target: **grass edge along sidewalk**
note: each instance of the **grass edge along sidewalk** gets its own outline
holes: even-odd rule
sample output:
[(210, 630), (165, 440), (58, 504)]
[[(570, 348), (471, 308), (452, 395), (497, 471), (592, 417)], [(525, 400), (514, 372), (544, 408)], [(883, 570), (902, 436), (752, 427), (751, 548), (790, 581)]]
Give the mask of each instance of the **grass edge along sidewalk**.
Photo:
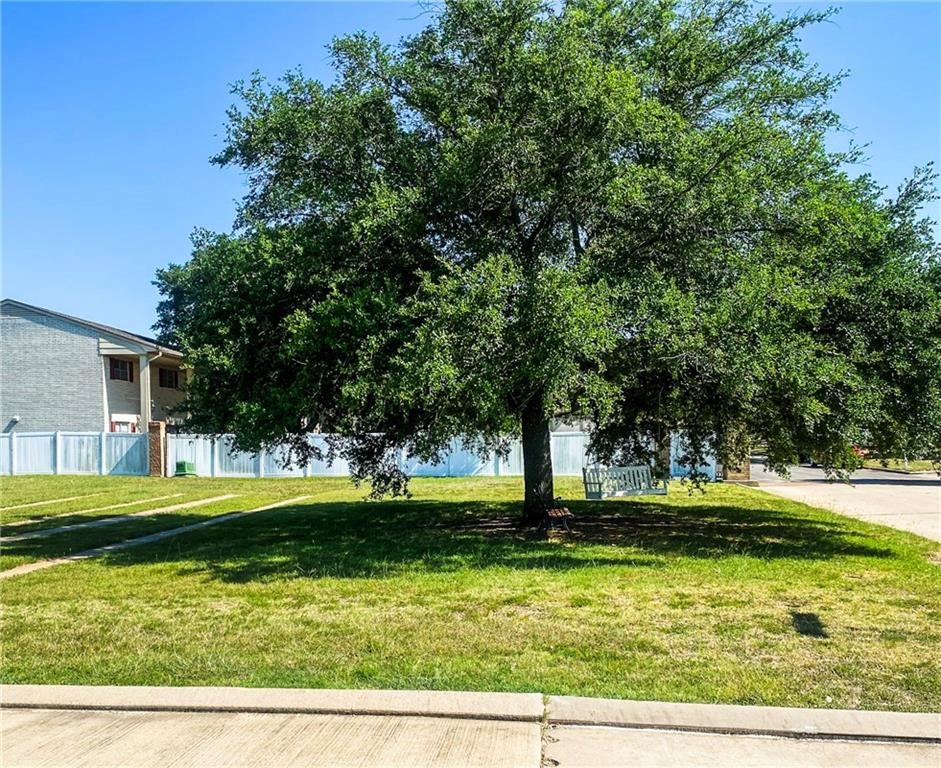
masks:
[[(276, 508), (288, 506), (306, 500), (310, 496), (303, 496), (280, 501), (255, 509), (224, 514), (196, 523), (155, 533), (83, 551), (63, 557), (28, 563), (0, 572), (0, 580), (80, 560), (97, 557), (113, 552), (140, 545), (147, 544), (195, 530), (240, 518), (252, 514)], [(222, 497), (211, 500), (219, 501)]]

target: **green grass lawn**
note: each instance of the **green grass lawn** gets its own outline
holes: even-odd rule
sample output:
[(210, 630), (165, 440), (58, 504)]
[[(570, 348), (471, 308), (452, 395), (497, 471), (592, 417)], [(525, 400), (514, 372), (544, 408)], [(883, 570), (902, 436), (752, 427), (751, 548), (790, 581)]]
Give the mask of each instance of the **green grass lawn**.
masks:
[(913, 472), (928, 472), (935, 469), (933, 463), (927, 460), (909, 460), (906, 464), (898, 459), (888, 459), (884, 466), (882, 460), (876, 459), (864, 459), (863, 466), (870, 469), (889, 469)]
[[(345, 479), (271, 480), (212, 480), (89, 478), (4, 478), (0, 484), (4, 507), (14, 498), (53, 498), (103, 490), (92, 506), (140, 487), (156, 497), (182, 487), (195, 494), (242, 493), (234, 507), (249, 508), (308, 493), (312, 500), (95, 559), (0, 581), (3, 616), (2, 673), (3, 682), (409, 688), (527, 691), (645, 699), (880, 709), (941, 711), (941, 571), (938, 545), (910, 534), (864, 523), (746, 488), (718, 485), (693, 495), (675, 483), (669, 496), (598, 502), (573, 501), (576, 535), (550, 539), (516, 527), (521, 485), (519, 478), (415, 479), (413, 499), (369, 503)], [(575, 501), (581, 493), (580, 480), (559, 480), (558, 492)], [(43, 557), (62, 542), (45, 541), (30, 557)], [(80, 547), (104, 544), (105, 527), (99, 531)], [(192, 515), (221, 514), (221, 509), (196, 508)]]

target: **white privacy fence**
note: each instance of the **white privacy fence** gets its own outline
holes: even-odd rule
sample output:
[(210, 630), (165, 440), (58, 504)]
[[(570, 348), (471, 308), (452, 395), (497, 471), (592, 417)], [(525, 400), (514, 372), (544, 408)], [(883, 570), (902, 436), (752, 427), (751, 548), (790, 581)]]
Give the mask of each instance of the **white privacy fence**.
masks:
[[(688, 451), (688, 446), (682, 433), (672, 433), (670, 446), (671, 460), (671, 464), (670, 473), (672, 477), (685, 477), (692, 473), (692, 468), (684, 465), (680, 462), (681, 457)], [(707, 477), (712, 480), (716, 479), (718, 469), (715, 457), (709, 456), (704, 464), (700, 465), (699, 471)]]
[[(282, 450), (257, 454), (232, 451), (231, 438), (226, 436), (215, 439), (206, 436), (173, 434), (168, 436), (167, 475), (175, 472), (176, 462), (185, 460), (192, 462), (197, 475), (216, 477), (291, 477), (314, 476), (348, 476), (349, 465), (339, 457), (331, 466), (323, 461), (312, 460), (306, 467), (283, 467)], [(425, 463), (400, 453), (397, 459), (398, 466), (411, 476), (444, 476), (448, 477), (522, 475), (523, 471), (521, 447), (519, 441), (512, 441), (509, 454), (505, 458), (496, 456), (483, 459), (455, 438), (439, 463)], [(581, 475), (582, 468), (590, 463), (586, 451), (589, 436), (583, 432), (553, 432), (551, 447), (553, 470), (556, 475)], [(311, 443), (326, 448), (325, 435), (312, 434), (307, 437)]]
[[(232, 451), (231, 437), (225, 436), (216, 439), (204, 436), (175, 434), (168, 436), (167, 475), (174, 474), (177, 462), (185, 460), (193, 463), (197, 475), (215, 477), (275, 477), (348, 476), (349, 465), (339, 457), (331, 466), (323, 461), (312, 460), (307, 466), (284, 468), (282, 449), (256, 454)], [(398, 466), (410, 476), (435, 476), (456, 477), (479, 476), (511, 476), (523, 474), (521, 442), (513, 440), (507, 457), (492, 456), (484, 459), (455, 438), (439, 463), (425, 463), (400, 453), (397, 459)], [(551, 449), (553, 473), (558, 476), (572, 475), (581, 476), (583, 468), (595, 463), (587, 450), (589, 435), (580, 431), (558, 431), (551, 434)], [(678, 477), (689, 475), (690, 470), (678, 463), (685, 449), (679, 436), (673, 439), (671, 474)], [(716, 479), (716, 462), (712, 460), (699, 469), (712, 479)], [(311, 443), (326, 448), (325, 435), (312, 434), (307, 437)]]
[[(147, 434), (61, 431), (57, 432), (11, 433), (0, 434), (0, 475), (45, 474), (90, 474), (145, 475), (149, 472)], [(167, 436), (166, 473), (172, 477), (178, 461), (191, 461), (197, 475), (209, 477), (280, 477), (347, 476), (350, 469), (345, 461), (339, 458), (331, 465), (314, 459), (305, 467), (284, 467), (282, 449), (256, 454), (232, 451), (231, 436), (216, 438), (194, 435), (172, 434)], [(513, 440), (507, 457), (492, 456), (484, 459), (455, 439), (440, 463), (425, 463), (400, 453), (397, 464), (410, 476), (511, 476), (523, 474), (521, 442)], [(586, 432), (552, 432), (551, 450), (554, 475), (581, 475), (583, 468), (595, 464), (587, 449), (589, 438)], [(684, 450), (681, 436), (675, 435), (672, 442), (671, 475), (682, 477), (690, 472), (678, 462)], [(715, 462), (711, 461), (700, 469), (712, 479), (716, 476)], [(325, 435), (311, 434), (307, 439), (326, 448)]]
[(10, 433), (0, 434), (0, 474), (13, 475), (40, 474), (91, 474), (146, 475), (148, 471), (148, 438), (147, 434), (98, 432), (57, 432)]

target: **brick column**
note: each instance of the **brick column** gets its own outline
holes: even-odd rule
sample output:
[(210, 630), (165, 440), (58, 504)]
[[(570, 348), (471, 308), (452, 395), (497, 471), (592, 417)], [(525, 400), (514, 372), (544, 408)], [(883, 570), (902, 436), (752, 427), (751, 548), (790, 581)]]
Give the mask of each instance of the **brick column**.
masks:
[(150, 421), (148, 425), (149, 455), (149, 476), (161, 477), (164, 475), (166, 463), (165, 451), (166, 441), (166, 422), (162, 421)]
[(750, 480), (750, 461), (745, 461), (741, 466), (731, 466), (723, 465), (723, 479), (729, 481), (738, 482)]

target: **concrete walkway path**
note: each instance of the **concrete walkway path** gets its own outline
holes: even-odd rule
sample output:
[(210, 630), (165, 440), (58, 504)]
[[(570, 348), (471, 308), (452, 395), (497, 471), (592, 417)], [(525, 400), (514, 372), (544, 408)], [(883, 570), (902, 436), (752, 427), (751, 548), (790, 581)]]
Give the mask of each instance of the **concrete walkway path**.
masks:
[[(304, 495), (255, 509), (214, 516), (193, 524), (170, 529), (95, 548), (82, 551), (62, 557), (26, 563), (0, 572), (0, 580), (25, 574), (44, 569), (77, 561), (101, 556), (116, 551), (151, 543), (195, 530), (229, 521), (259, 512), (290, 505), (308, 499), (310, 495)], [(215, 499), (230, 498), (234, 495), (229, 495)], [(1, 544), (6, 540), (0, 540)]]
[(63, 518), (90, 514), (91, 513), (135, 506), (161, 501), (182, 496), (182, 492), (167, 495), (141, 499), (99, 507), (71, 511), (54, 515), (35, 517), (3, 524), (3, 529), (15, 528), (21, 526)]
[(106, 491), (95, 492), (95, 493), (52, 499), (48, 499), (4, 507), (0, 508), (0, 513), (27, 508), (57, 503), (63, 503), (86, 498), (103, 495)]
[(876, 470), (859, 470), (851, 476), (850, 484), (827, 480), (822, 470), (806, 467), (793, 467), (791, 480), (783, 480), (773, 473), (765, 472), (762, 464), (751, 464), (751, 478), (758, 481), (761, 488), (768, 492), (869, 522), (895, 527), (937, 541), (941, 541), (941, 480), (936, 473), (905, 474)]
[(534, 768), (553, 766), (676, 766), (785, 765), (923, 766), (937, 768), (941, 759), (941, 715), (632, 702), (523, 694), (412, 691), (44, 686), (0, 686), (0, 764), (7, 766), (93, 766), (132, 765), (144, 768), (221, 766), (479, 766)]
[(10, 536), (0, 537), (0, 545), (39, 538), (43, 538), (62, 533), (117, 524), (136, 517), (142, 517), (158, 515), (193, 508), (231, 499), (237, 497), (239, 494), (226, 494), (213, 497), (120, 515), (79, 523), (40, 529)]

